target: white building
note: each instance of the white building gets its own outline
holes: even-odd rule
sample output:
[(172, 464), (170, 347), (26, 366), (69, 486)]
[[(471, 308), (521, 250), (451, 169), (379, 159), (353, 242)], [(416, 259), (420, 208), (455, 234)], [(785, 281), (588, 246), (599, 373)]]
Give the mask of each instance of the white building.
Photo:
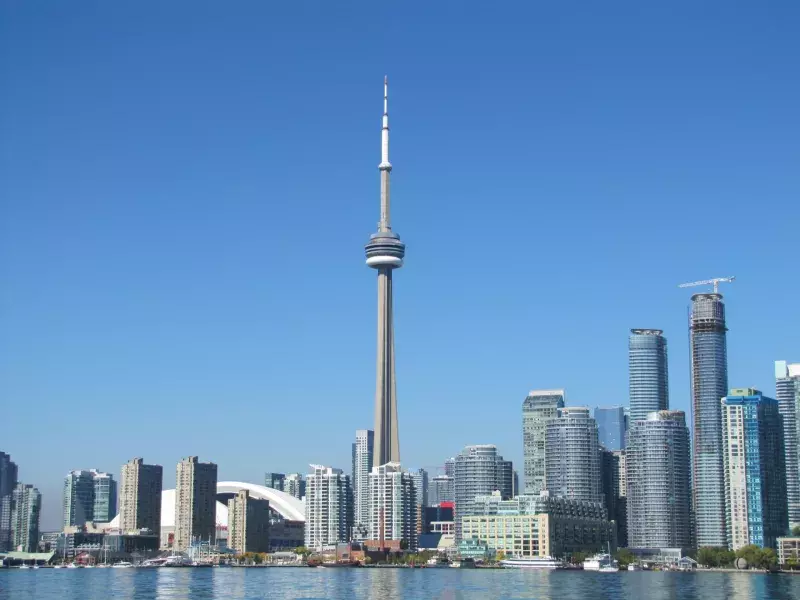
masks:
[(305, 512), (306, 516), (305, 537), (305, 547), (314, 550), (321, 550), (336, 544), (349, 541), (353, 524), (353, 494), (350, 478), (339, 469), (317, 465), (311, 465), (313, 471), (306, 478)]
[(381, 541), (400, 540), (406, 542), (408, 548), (415, 548), (417, 539), (416, 526), (416, 496), (413, 478), (408, 472), (403, 472), (399, 463), (390, 463), (373, 467), (369, 478), (370, 486), (370, 540)]
[(306, 495), (306, 481), (301, 473), (292, 473), (287, 475), (284, 481), (284, 486), (283, 491), (288, 494), (300, 500)]
[(369, 533), (369, 476), (373, 466), (373, 454), (374, 434), (372, 430), (361, 429), (356, 431), (356, 439), (352, 447), (352, 481), (354, 496), (354, 539), (365, 539)]

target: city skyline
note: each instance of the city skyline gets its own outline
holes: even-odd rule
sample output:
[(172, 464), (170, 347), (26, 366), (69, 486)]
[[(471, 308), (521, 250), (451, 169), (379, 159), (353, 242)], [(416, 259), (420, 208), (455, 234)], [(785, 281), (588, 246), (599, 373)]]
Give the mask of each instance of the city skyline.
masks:
[[(670, 341), (670, 407), (690, 413), (685, 311), (690, 296), (674, 286), (691, 279), (735, 272), (738, 282), (725, 291), (729, 312), (729, 370), (736, 382), (774, 395), (773, 361), (797, 357), (796, 281), (763, 311), (764, 293), (781, 272), (776, 263), (794, 247), (797, 183), (787, 162), (797, 137), (793, 114), (798, 83), (784, 77), (793, 65), (777, 44), (793, 31), (757, 12), (720, 28), (716, 18), (687, 19), (644, 6), (646, 35), (635, 54), (606, 40), (632, 41), (632, 16), (617, 20), (596, 7), (588, 28), (550, 7), (524, 7), (489, 53), (470, 45), (487, 24), (468, 9), (449, 49), (442, 49), (437, 29), (452, 18), (438, 6), (422, 26), (401, 10), (375, 9), (394, 24), (384, 40), (365, 27), (342, 47), (335, 33), (287, 8), (286, 30), (263, 36), (264, 15), (226, 15), (237, 34), (211, 53), (204, 40), (217, 39), (219, 19), (199, 11), (195, 30), (153, 30), (154, 17), (106, 5), (84, 19), (61, 21), (48, 9), (15, 8), (6, 37), (16, 59), (5, 67), (12, 94), (2, 98), (3, 114), (16, 114), (2, 142), (4, 221), (11, 224), (2, 238), (4, 305), (0, 321), (6, 341), (0, 351), (3, 410), (9, 426), (3, 449), (20, 465), (20, 480), (37, 486), (43, 496), (43, 527), (57, 526), (63, 477), (71, 469), (91, 467), (114, 474), (134, 455), (165, 466), (164, 487), (174, 487), (174, 463), (189, 452), (219, 462), (223, 478), (260, 482), (266, 468), (295, 473), (320, 460), (345, 468), (354, 428), (371, 428), (375, 386), (375, 281), (365, 273), (358, 247), (374, 226), (376, 88), (385, 72), (392, 76), (395, 174), (397, 221), (413, 250), (398, 298), (396, 317), (399, 421), (425, 443), (403, 445), (404, 466), (436, 465), (468, 444), (495, 443), (522, 470), (519, 404), (529, 389), (566, 388), (570, 405), (603, 406), (627, 403), (626, 333), (633, 326), (659, 327)], [(76, 444), (62, 427), (90, 406), (115, 427), (113, 441)], [(706, 217), (722, 232), (739, 230), (743, 213), (754, 230), (770, 231), (757, 248), (725, 243), (693, 226)], [(128, 417), (132, 407), (141, 415), (156, 416), (170, 434), (143, 445), (140, 429)], [(105, 38), (128, 39), (128, 26), (152, 32), (147, 44), (133, 39), (130, 53), (105, 52)], [(219, 445), (219, 423), (240, 419), (242, 442), (237, 448)], [(660, 241), (637, 253), (633, 232), (657, 221)], [(297, 405), (314, 414), (300, 446), (293, 439)], [(324, 226), (324, 259), (305, 231)], [(163, 23), (181, 24), (182, 10), (161, 6)], [(266, 436), (252, 414), (285, 424)], [(283, 61), (264, 61), (274, 43), (289, 48)], [(742, 61), (742, 32), (756, 49)], [(686, 34), (679, 48), (670, 41), (676, 29)], [(61, 97), (58, 112), (40, 99)], [(330, 53), (309, 52), (318, 43), (334, 48)], [(538, 35), (526, 35), (525, 23), (536, 23)], [(489, 418), (474, 418), (491, 403)], [(421, 28), (414, 45), (406, 33)], [(587, 253), (599, 266), (585, 269)]]

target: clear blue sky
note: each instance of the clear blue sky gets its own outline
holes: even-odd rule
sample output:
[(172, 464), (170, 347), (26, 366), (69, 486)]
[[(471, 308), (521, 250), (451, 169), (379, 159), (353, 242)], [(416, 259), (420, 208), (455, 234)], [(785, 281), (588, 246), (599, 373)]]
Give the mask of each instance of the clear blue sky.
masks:
[(21, 478), (44, 491), (44, 528), (57, 526), (63, 477), (69, 469), (95, 467), (115, 473), (134, 455), (165, 465), (165, 486), (174, 485), (174, 463), (191, 453), (220, 464), (220, 477), (261, 482), (265, 470), (304, 471), (311, 462), (349, 468), (354, 429), (373, 426), (376, 277), (364, 264), (363, 247), (378, 220), (382, 76), (390, 75), (394, 226), (407, 244), (407, 264), (396, 276), (397, 367), (402, 456), (407, 466), (437, 465), (467, 444), (492, 443), (516, 463), (522, 459), (520, 406), (529, 388), (566, 387), (569, 405), (627, 404), (627, 335), (630, 327), (662, 327), (669, 339), (671, 407), (688, 410), (687, 292), (677, 283), (736, 274), (724, 291), (728, 308), (730, 383), (774, 392), (773, 359), (800, 360), (797, 260), (800, 249), (800, 44), (798, 3), (494, 3), (214, 2), (3, 2), (0, 11), (0, 447), (19, 463)]

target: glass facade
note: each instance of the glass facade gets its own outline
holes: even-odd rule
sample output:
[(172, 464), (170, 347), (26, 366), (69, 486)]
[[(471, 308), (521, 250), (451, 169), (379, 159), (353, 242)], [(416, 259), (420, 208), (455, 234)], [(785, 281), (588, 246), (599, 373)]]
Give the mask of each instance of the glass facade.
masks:
[(17, 484), (18, 469), (16, 464), (11, 460), (10, 455), (0, 451), (0, 552), (11, 551), (11, 530), (12, 494)]
[(456, 539), (461, 540), (461, 517), (471, 514), (472, 504), (476, 496), (490, 494), (495, 491), (501, 491), (501, 497), (508, 498), (510, 494), (508, 475), (508, 461), (504, 461), (502, 456), (498, 454), (496, 446), (492, 445), (477, 445), (466, 447), (455, 459), (454, 493), (456, 520)]
[(354, 497), (354, 533), (357, 539), (364, 539), (368, 536), (369, 524), (369, 475), (373, 467), (373, 457), (374, 431), (366, 430), (356, 430), (356, 440), (352, 446), (352, 482)]
[(800, 418), (800, 364), (789, 364), (785, 361), (776, 361), (775, 365), (776, 387), (776, 397), (783, 420), (788, 508), (790, 526), (800, 525), (800, 454)]
[(545, 474), (545, 461), (546, 427), (548, 422), (557, 417), (558, 408), (563, 408), (565, 403), (565, 394), (563, 389), (557, 390), (535, 390), (530, 392), (523, 403), (523, 448), (524, 460), (523, 469), (525, 493), (535, 495), (546, 489)]
[(617, 407), (596, 407), (594, 410), (594, 417), (598, 427), (598, 432), (599, 442), (606, 450), (615, 451), (625, 449), (626, 418), (623, 406)]
[(698, 547), (713, 546), (718, 547), (727, 546), (724, 476), (722, 446), (721, 399), (726, 395), (728, 385), (725, 312), (721, 293), (705, 293), (692, 296), (690, 325), (691, 377), (692, 411), (694, 438), (693, 488), (696, 531), (696, 543)]
[(650, 412), (668, 409), (668, 394), (667, 342), (661, 330), (653, 329), (632, 329), (629, 339), (629, 387), (630, 421), (645, 420)]
[(552, 496), (567, 498), (580, 501), (602, 503), (603, 499), (597, 426), (595, 420), (590, 416), (588, 407), (566, 407), (558, 410), (558, 418), (548, 421), (546, 432), (546, 478), (547, 490)]

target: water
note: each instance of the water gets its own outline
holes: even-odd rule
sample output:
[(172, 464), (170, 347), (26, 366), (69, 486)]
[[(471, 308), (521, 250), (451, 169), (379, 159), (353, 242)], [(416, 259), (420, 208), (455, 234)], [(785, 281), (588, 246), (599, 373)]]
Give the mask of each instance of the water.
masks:
[(452, 600), (485, 599), (595, 600), (599, 599), (672, 600), (750, 598), (776, 600), (800, 600), (800, 576), (735, 573), (696, 573), (622, 572), (618, 574), (508, 570), (412, 569), (209, 568), (203, 569), (156, 569), (0, 570), (0, 600), (221, 600), (277, 598), (298, 599), (431, 599)]

